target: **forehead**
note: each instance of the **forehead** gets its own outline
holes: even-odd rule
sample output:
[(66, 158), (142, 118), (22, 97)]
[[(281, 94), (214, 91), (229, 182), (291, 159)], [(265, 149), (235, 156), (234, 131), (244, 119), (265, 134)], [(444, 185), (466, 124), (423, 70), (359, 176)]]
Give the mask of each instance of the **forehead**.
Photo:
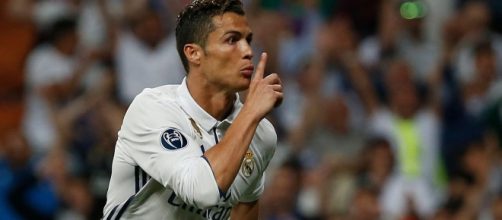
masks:
[(227, 12), (222, 15), (216, 16), (212, 18), (214, 29), (212, 33), (215, 33), (219, 35), (222, 35), (230, 31), (235, 31), (240, 32), (244, 34), (248, 34), (252, 32), (245, 16), (241, 15), (231, 12)]

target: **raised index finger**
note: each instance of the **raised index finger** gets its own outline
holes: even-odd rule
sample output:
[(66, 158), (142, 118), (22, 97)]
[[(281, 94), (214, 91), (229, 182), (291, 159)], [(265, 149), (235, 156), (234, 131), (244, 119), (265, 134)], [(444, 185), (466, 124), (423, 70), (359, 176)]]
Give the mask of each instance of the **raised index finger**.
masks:
[(267, 59), (267, 53), (263, 52), (261, 55), (260, 60), (257, 67), (254, 77), (258, 79), (263, 79), (264, 75), (265, 68)]

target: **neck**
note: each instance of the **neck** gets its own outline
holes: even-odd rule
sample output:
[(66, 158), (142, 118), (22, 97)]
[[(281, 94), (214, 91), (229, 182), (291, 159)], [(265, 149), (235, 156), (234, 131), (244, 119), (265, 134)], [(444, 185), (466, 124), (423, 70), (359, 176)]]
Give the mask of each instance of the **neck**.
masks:
[(216, 119), (220, 121), (224, 119), (229, 115), (232, 110), (233, 104), (236, 98), (235, 92), (230, 91), (226, 91), (213, 84), (212, 84), (202, 77), (200, 77), (200, 74), (190, 73), (187, 77), (186, 81), (187, 85), (189, 91), (196, 103), (200, 106), (207, 112)]

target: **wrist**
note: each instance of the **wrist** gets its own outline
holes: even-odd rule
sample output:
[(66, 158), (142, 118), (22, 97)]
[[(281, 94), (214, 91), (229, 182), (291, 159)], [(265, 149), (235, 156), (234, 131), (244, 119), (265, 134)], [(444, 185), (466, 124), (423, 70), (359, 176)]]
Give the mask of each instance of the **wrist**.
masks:
[(258, 124), (264, 116), (262, 116), (256, 111), (252, 109), (245, 105), (244, 105), (239, 114), (240, 117), (246, 121), (250, 122), (253, 124)]

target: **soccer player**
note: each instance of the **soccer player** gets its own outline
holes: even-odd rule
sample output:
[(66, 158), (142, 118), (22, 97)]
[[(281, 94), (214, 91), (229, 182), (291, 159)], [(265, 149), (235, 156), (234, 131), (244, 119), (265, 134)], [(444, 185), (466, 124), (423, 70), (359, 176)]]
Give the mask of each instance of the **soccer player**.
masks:
[[(241, 2), (237, 0), (196, 0), (185, 8), (179, 15), (176, 30), (177, 49), (188, 74), (180, 85), (167, 85), (142, 91), (134, 100), (125, 115), (116, 145), (111, 177), (103, 219), (229, 219), (258, 219), (258, 201), (264, 186), (264, 172), (275, 151), (277, 138), (274, 127), (264, 118), (283, 98), (281, 81), (277, 74), (264, 74), (267, 57), (263, 52), (255, 72), (252, 62), (253, 53), (251, 47), (252, 33), (243, 11)], [(248, 90), (244, 105), (240, 102), (238, 92)]]

